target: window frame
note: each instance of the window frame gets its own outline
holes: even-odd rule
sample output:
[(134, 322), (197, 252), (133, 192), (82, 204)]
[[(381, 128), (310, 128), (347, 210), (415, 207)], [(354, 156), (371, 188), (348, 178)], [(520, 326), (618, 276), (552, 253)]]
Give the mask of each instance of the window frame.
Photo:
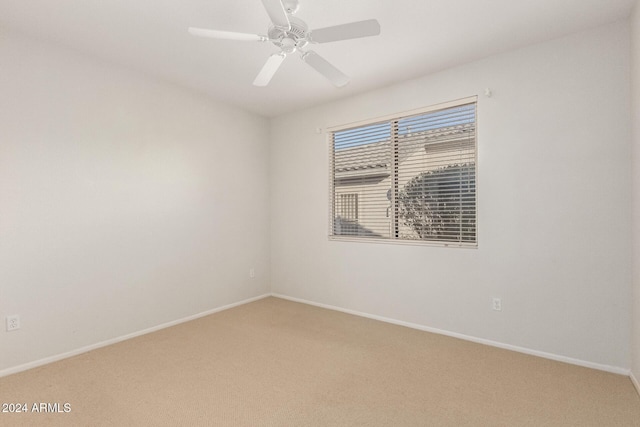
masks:
[[(328, 199), (329, 203), (328, 210), (329, 215), (328, 222), (329, 230), (328, 237), (329, 241), (337, 241), (367, 243), (374, 243), (444, 247), (467, 248), (474, 249), (478, 248), (478, 212), (479, 191), (478, 178), (479, 174), (478, 167), (478, 96), (471, 96), (451, 101), (437, 104), (417, 109), (391, 114), (384, 116), (330, 127), (326, 128), (326, 137), (329, 154), (329, 162)], [(475, 242), (458, 241), (422, 240), (391, 237), (385, 238), (356, 236), (350, 235), (334, 235), (335, 215), (336, 211), (335, 200), (336, 195), (335, 186), (335, 167), (333, 133), (356, 128), (401, 120), (413, 116), (422, 115), (450, 108), (465, 106), (463, 105), (475, 104), (475, 136), (473, 141), (474, 151), (473, 155), (475, 172)], [(391, 223), (399, 221), (392, 209)], [(392, 164), (392, 180), (394, 180), (394, 170), (397, 166)]]

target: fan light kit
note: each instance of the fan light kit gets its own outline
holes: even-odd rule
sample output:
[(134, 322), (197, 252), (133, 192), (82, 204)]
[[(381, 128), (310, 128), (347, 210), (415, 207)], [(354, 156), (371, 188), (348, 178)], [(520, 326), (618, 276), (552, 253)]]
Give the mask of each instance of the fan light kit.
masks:
[(220, 39), (246, 41), (270, 42), (279, 48), (280, 52), (271, 55), (253, 82), (254, 86), (266, 86), (270, 81), (286, 57), (291, 54), (299, 51), (301, 59), (330, 81), (335, 87), (341, 87), (349, 83), (349, 77), (343, 73), (315, 52), (305, 49), (309, 44), (318, 43), (324, 43), (380, 35), (380, 26), (377, 20), (373, 19), (355, 22), (312, 30), (309, 30), (305, 22), (293, 15), (299, 10), (299, 0), (261, 0), (272, 22), (266, 35), (250, 34), (190, 27), (189, 31), (192, 35)]

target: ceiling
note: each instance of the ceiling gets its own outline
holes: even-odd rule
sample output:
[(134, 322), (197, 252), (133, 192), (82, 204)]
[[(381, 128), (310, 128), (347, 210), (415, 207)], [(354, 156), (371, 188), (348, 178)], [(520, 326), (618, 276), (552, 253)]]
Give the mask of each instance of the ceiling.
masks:
[(338, 90), (295, 55), (289, 56), (269, 85), (263, 88), (252, 86), (253, 80), (268, 57), (279, 50), (269, 43), (218, 40), (193, 37), (186, 31), (189, 26), (266, 35), (269, 19), (260, 0), (1, 0), (0, 5), (0, 27), (63, 45), (93, 56), (205, 93), (218, 100), (264, 116), (271, 117), (382, 87), (518, 47), (543, 41), (626, 18), (636, 0), (301, 0), (297, 17), (303, 19), (311, 29), (374, 18), (379, 19), (381, 36), (315, 45), (310, 47), (350, 77), (352, 82)]

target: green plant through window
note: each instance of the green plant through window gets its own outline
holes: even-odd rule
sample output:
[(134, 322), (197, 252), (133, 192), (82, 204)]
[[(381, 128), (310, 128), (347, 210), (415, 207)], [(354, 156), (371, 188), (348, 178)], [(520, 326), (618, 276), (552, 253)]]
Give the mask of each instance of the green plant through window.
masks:
[(398, 204), (399, 216), (405, 225), (409, 227), (418, 235), (421, 240), (431, 240), (474, 241), (476, 224), (475, 173), (475, 165), (471, 164), (451, 165), (431, 171), (421, 173), (410, 180), (398, 194)]

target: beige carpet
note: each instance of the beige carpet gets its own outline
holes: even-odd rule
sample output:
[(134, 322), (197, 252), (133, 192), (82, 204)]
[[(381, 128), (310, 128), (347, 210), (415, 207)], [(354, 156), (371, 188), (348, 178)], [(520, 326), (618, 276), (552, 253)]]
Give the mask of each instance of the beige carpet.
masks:
[(628, 377), (578, 367), (274, 298), (269, 298), (15, 375), (0, 378), (0, 402), (27, 403), (30, 412), (34, 403), (59, 403), (60, 412), (68, 402), (72, 412), (0, 414), (1, 426), (346, 426), (640, 426), (640, 399)]

